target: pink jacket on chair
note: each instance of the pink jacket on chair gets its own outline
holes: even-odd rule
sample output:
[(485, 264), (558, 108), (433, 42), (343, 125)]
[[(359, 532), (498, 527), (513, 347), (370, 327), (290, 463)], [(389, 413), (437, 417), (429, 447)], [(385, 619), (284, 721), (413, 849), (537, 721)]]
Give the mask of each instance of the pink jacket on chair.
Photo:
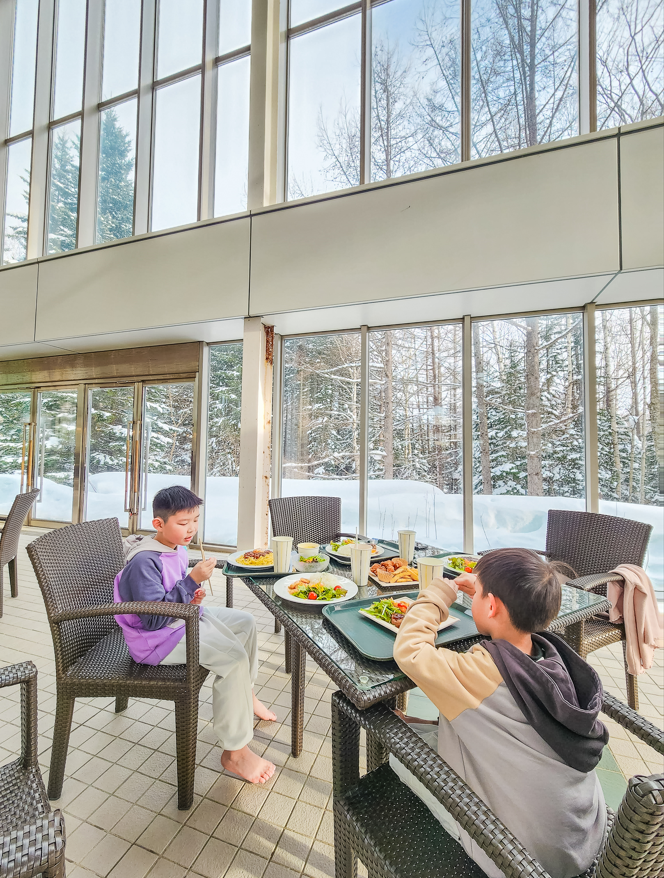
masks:
[(610, 581), (607, 585), (607, 596), (612, 605), (609, 615), (610, 622), (624, 622), (626, 634), (626, 652), (627, 668), (630, 674), (637, 676), (652, 666), (654, 649), (664, 647), (664, 635), (661, 618), (651, 581), (643, 569), (637, 565), (625, 564), (615, 568), (611, 573), (621, 577), (621, 581)]

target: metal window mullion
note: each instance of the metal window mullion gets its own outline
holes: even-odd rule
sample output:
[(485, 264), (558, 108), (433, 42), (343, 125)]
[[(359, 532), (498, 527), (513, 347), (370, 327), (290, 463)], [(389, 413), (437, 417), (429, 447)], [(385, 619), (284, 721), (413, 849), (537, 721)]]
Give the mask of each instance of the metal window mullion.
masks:
[(473, 390), (472, 381), (472, 320), (470, 315), (464, 315), (463, 319), (462, 340), (462, 445), (463, 525), (463, 551), (467, 553), (474, 553), (473, 493), (473, 442), (472, 419), (473, 414), (472, 397)]
[[(204, 342), (200, 342), (199, 349), (199, 365), (195, 385), (194, 435), (192, 445), (192, 490), (205, 501), (207, 476), (207, 458), (209, 427), (210, 371), (210, 347)], [(203, 505), (199, 530), (199, 539), (203, 539), (204, 529), (205, 505)]]
[(27, 259), (43, 256), (45, 239), (47, 202), (50, 128), (49, 128), (52, 87), (55, 0), (40, 0), (39, 8), (35, 86), (34, 121), (31, 166), (31, 175), (28, 214)]
[(370, 0), (362, 0), (361, 47), (361, 92), (360, 111), (361, 115), (360, 124), (360, 153), (359, 184), (371, 183), (371, 95), (372, 73), (372, 28), (371, 5)]
[(273, 408), (272, 415), (272, 474), (271, 497), (277, 498), (282, 496), (283, 471), (283, 413), (282, 409), (283, 403), (283, 382), (284, 378), (283, 361), (283, 337), (275, 332), (273, 346), (273, 393), (272, 404)]
[(585, 305), (583, 320), (583, 376), (585, 465), (586, 487), (586, 511), (591, 512), (599, 512), (599, 489), (597, 391), (596, 356), (596, 311), (594, 302)]
[(367, 325), (362, 325), (361, 330), (360, 397), (359, 478), (359, 529), (362, 534), (367, 534), (368, 512), (368, 461), (369, 439), (368, 435), (369, 415), (369, 331)]
[(155, 48), (156, 0), (143, 0), (142, 5), (138, 98), (138, 116), (136, 146), (136, 168), (134, 214), (134, 235), (147, 233), (149, 227), (150, 205), (152, 137), (154, 52)]
[(216, 64), (219, 17), (219, 0), (206, 0), (205, 7), (203, 46), (203, 67), (201, 89), (201, 130), (199, 169), (199, 220), (205, 220), (214, 217), (214, 183), (216, 148), (217, 83), (218, 79)]
[(584, 134), (596, 131), (597, 127), (596, 60), (596, 0), (579, 0), (578, 13), (578, 89), (579, 111), (579, 134)]
[(99, 111), (98, 106), (101, 95), (101, 74), (104, 13), (104, 3), (89, 2), (88, 6), (86, 51), (85, 58), (79, 182), (78, 247), (90, 246), (96, 242), (97, 176), (100, 139)]
[(267, 145), (269, 134), (267, 129), (268, 101), (271, 97), (268, 91), (268, 41), (275, 36), (271, 24), (271, 4), (266, 0), (252, 0), (251, 47), (249, 125), (249, 151), (247, 191), (248, 195), (248, 210), (259, 208), (267, 204), (266, 193), (270, 181), (266, 180), (266, 165)]
[(460, 0), (461, 4), (460, 15), (461, 41), (460, 100), (461, 111), (460, 126), (460, 161), (469, 161), (471, 157), (471, 95), (472, 87), (471, 64), (471, 17), (472, 13), (471, 0)]
[(6, 189), (9, 146), (5, 141), (9, 135), (11, 91), (15, 13), (16, 3), (9, 2), (0, 5), (0, 59), (5, 59), (0, 65), (0, 264), (2, 264), (4, 251), (4, 224), (6, 209)]

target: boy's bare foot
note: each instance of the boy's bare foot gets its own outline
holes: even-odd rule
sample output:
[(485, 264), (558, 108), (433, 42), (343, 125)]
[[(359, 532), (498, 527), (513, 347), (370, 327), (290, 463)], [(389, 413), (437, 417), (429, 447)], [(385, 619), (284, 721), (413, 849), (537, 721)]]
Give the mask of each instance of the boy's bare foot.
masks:
[(266, 783), (274, 775), (275, 768), (274, 764), (260, 757), (247, 746), (239, 750), (223, 750), (221, 757), (221, 764), (224, 769), (251, 783), (258, 784)]
[(268, 709), (252, 692), (253, 700), (253, 712), (259, 719), (267, 721), (276, 721), (277, 717), (275, 713)]

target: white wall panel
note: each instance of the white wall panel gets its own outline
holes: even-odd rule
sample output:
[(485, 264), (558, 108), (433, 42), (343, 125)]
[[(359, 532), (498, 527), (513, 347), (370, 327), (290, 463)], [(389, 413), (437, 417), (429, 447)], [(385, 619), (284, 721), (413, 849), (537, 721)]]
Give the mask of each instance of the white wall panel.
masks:
[(664, 265), (664, 126), (621, 137), (621, 190), (622, 214), (623, 269), (628, 269)]
[(249, 274), (250, 219), (244, 217), (238, 220), (208, 225), (167, 235), (136, 240), (121, 245), (89, 251), (43, 262), (40, 267), (36, 340), (46, 340), (82, 336), (245, 316), (247, 309)]
[(624, 271), (617, 274), (596, 299), (598, 305), (632, 302), (661, 299), (664, 295), (664, 269), (650, 269), (646, 270)]
[(619, 269), (617, 143), (614, 137), (486, 165), (480, 165), (422, 180), (255, 215), (253, 219), (251, 313), (256, 314), (526, 282), (614, 271)]
[(38, 264), (31, 264), (18, 267), (13, 267), (0, 271), (0, 345), (14, 345), (33, 341), (35, 336), (35, 315), (37, 292)]

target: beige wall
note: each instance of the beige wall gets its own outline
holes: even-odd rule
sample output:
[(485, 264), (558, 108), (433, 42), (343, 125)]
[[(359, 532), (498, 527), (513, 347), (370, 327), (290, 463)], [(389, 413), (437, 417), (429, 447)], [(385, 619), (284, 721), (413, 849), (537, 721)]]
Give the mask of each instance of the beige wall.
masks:
[(0, 345), (15, 345), (34, 341), (38, 270), (37, 264), (23, 266), (7, 269), (0, 273)]
[(660, 126), (649, 130), (632, 133), (620, 138), (623, 268), (628, 269), (664, 265), (664, 127)]

